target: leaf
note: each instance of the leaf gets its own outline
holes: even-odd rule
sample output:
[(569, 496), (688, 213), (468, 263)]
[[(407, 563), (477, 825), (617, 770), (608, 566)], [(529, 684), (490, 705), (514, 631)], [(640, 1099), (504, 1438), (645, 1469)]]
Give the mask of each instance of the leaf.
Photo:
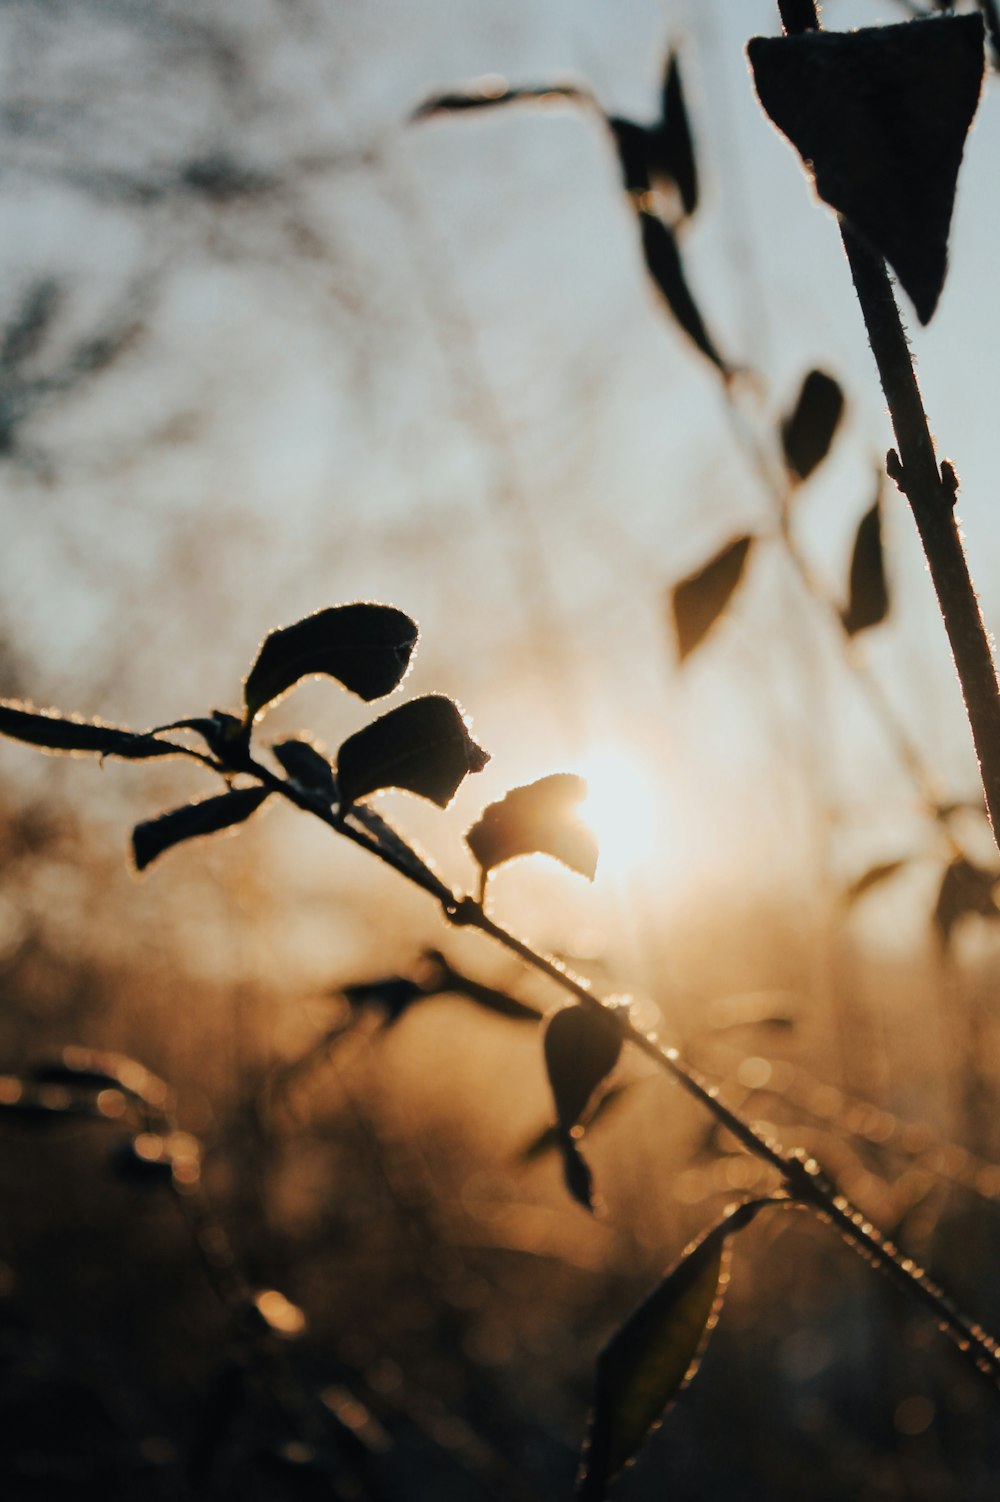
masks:
[(551, 1015), (546, 1023), (543, 1038), (544, 1060), (556, 1110), (556, 1127), (567, 1189), (575, 1200), (591, 1212), (594, 1208), (591, 1174), (579, 1149), (578, 1140), (582, 1133), (578, 1125), (595, 1092), (617, 1064), (622, 1044), (621, 1034), (613, 1017), (595, 1007), (573, 1004), (560, 1009)]
[(975, 915), (993, 921), (1000, 919), (995, 893), (1000, 876), (997, 872), (976, 866), (962, 855), (952, 861), (944, 872), (933, 916), (933, 920), (943, 947), (949, 946), (956, 925), (964, 916)]
[(553, 99), (580, 100), (585, 96), (574, 86), (546, 85), (535, 87), (509, 88), (499, 75), (490, 75), (467, 90), (453, 91), (430, 97), (415, 109), (411, 118), (417, 120), (428, 118), (441, 114), (456, 113), (528, 101), (538, 102)]
[(698, 178), (692, 135), (683, 92), (677, 53), (672, 51), (668, 59), (662, 98), (662, 118), (654, 138), (654, 170), (668, 178), (676, 184), (685, 213), (689, 216), (694, 213), (698, 202)]
[(732, 541), (706, 565), (680, 582), (672, 592), (672, 609), (678, 645), (679, 659), (682, 663), (703, 640), (724, 612), (743, 575), (753, 537), (744, 535)]
[(730, 369), (709, 335), (686, 279), (676, 238), (671, 231), (656, 215), (641, 209), (638, 214), (645, 260), (650, 277), (663, 296), (676, 321), (700, 351), (726, 376)]
[(434, 968), (433, 989), (437, 994), (448, 993), (463, 996), (484, 1010), (511, 1020), (539, 1023), (541, 1015), (538, 1011), (505, 992), (482, 984), (459, 972), (438, 950), (427, 950), (424, 958)]
[(36, 746), (45, 751), (94, 754), (135, 760), (192, 754), (187, 748), (158, 740), (150, 733), (137, 733), (124, 728), (33, 709), (8, 701), (0, 701), (0, 733), (12, 739)]
[(486, 807), (480, 818), (466, 833), (466, 842), (483, 871), (488, 872), (510, 860), (538, 853), (548, 855), (592, 881), (596, 871), (598, 849), (595, 835), (579, 820), (576, 810), (588, 791), (584, 778), (571, 774), (559, 773), (543, 777), (527, 785), (511, 789), (503, 799)]
[(614, 139), (626, 191), (639, 197), (650, 191), (650, 158), (654, 145), (652, 133), (632, 121), (619, 117), (607, 117), (607, 123)]
[(288, 627), (274, 631), (265, 640), (243, 688), (248, 721), (306, 676), (328, 674), (368, 703), (389, 693), (403, 680), (418, 636), (418, 628), (408, 615), (392, 607), (377, 604), (357, 603), (321, 610)]
[(384, 1013), (386, 1027), (395, 1024), (416, 1001), (425, 999), (433, 993), (424, 986), (407, 977), (391, 976), (386, 978), (356, 984), (342, 988), (341, 993), (352, 1008), (359, 1009), (373, 1005)]
[(893, 268), (925, 325), (935, 310), (947, 270), (947, 247), (956, 183), (967, 133), (977, 107), (983, 72), (983, 21), (978, 13), (932, 19), (842, 33), (814, 31), (780, 38), (753, 38), (747, 48), (759, 99), (772, 122), (789, 139), (814, 176), (816, 189)]
[(177, 844), (192, 838), (217, 833), (244, 822), (255, 812), (269, 795), (268, 790), (258, 787), (234, 790), (188, 804), (137, 825), (133, 832), (133, 850), (137, 870), (142, 871), (163, 852)]
[(399, 706), (344, 741), (337, 756), (337, 780), (344, 805), (388, 787), (408, 790), (445, 808), (468, 773), (479, 772), (491, 758), (471, 737), (463, 714), (451, 698), (431, 694)]
[(813, 370), (805, 377), (794, 408), (780, 428), (786, 466), (798, 482), (804, 480), (818, 467), (829, 451), (844, 409), (844, 395), (837, 381), (820, 370)]
[(338, 791), (332, 766), (325, 756), (309, 742), (299, 739), (291, 739), (272, 746), (272, 753), (287, 774), (305, 790), (318, 796), (332, 805), (338, 799)]
[(907, 865), (908, 861), (904, 858), (877, 864), (866, 871), (846, 888), (843, 894), (843, 900), (848, 904), (854, 903), (874, 888), (893, 876)]
[(718, 1317), (723, 1295), (729, 1236), (747, 1225), (762, 1207), (776, 1201), (765, 1199), (744, 1202), (687, 1249), (662, 1281), (610, 1340), (598, 1358), (593, 1406), (577, 1494), (579, 1502), (601, 1502), (608, 1485), (633, 1458), (651, 1431), (659, 1424), (672, 1401), (695, 1374), (706, 1340)]
[(887, 616), (889, 609), (889, 597), (884, 565), (881, 525), (880, 502), (878, 498), (862, 519), (856, 535), (850, 569), (850, 589), (848, 605), (841, 615), (845, 631), (850, 637), (881, 623)]

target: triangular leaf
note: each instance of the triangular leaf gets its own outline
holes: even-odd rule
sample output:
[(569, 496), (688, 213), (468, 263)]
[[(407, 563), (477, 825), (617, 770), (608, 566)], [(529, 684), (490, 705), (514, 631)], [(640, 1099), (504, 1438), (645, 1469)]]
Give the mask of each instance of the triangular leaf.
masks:
[(593, 833), (578, 820), (577, 807), (587, 794), (587, 783), (577, 775), (560, 773), (543, 777), (530, 784), (512, 789), (503, 799), (486, 807), (480, 818), (465, 835), (466, 842), (483, 871), (487, 873), (508, 860), (537, 853), (546, 854), (589, 879), (594, 879), (599, 849)]
[(705, 566), (679, 583), (672, 592), (672, 609), (677, 638), (679, 658), (683, 662), (702, 641), (725, 610), (742, 577), (753, 538), (749, 536), (741, 536), (731, 542)]
[(580, 1123), (595, 1092), (615, 1067), (621, 1052), (622, 1038), (613, 1018), (594, 1007), (574, 1003), (551, 1014), (545, 1026), (543, 1041), (545, 1063), (556, 1111), (556, 1129), (563, 1160), (564, 1177), (571, 1196), (586, 1209), (593, 1210), (592, 1177), (579, 1149)]
[(404, 678), (418, 635), (418, 627), (406, 613), (381, 604), (357, 603), (321, 610), (288, 627), (272, 632), (265, 640), (247, 678), (244, 691), (248, 722), (305, 676), (327, 674), (368, 702), (390, 693)]
[(686, 1250), (661, 1283), (631, 1315), (600, 1354), (597, 1365), (594, 1402), (577, 1494), (579, 1502), (601, 1502), (611, 1481), (632, 1460), (651, 1431), (658, 1426), (670, 1404), (695, 1373), (707, 1336), (717, 1319), (725, 1283), (724, 1273), (729, 1235), (745, 1227), (762, 1207), (775, 1201), (763, 1199), (743, 1203)]
[(881, 623), (887, 616), (889, 609), (888, 587), (885, 572), (882, 539), (880, 502), (877, 498), (869, 511), (863, 516), (857, 531), (851, 560), (849, 602), (842, 614), (844, 629), (851, 636)]
[(151, 734), (133, 732), (127, 729), (36, 710), (7, 701), (0, 701), (0, 734), (40, 748), (45, 751), (94, 754), (135, 760), (192, 754), (187, 748), (158, 740)]
[(639, 197), (650, 191), (650, 157), (653, 146), (651, 132), (626, 118), (618, 117), (608, 117), (607, 124), (613, 136), (621, 167), (623, 183), (626, 191)]
[(653, 165), (654, 171), (672, 180), (676, 185), (686, 214), (690, 216), (696, 210), (698, 199), (698, 176), (691, 129), (683, 92), (677, 53), (673, 51), (669, 56), (663, 89), (661, 122), (655, 134)]
[(946, 274), (948, 238), (956, 183), (967, 133), (977, 107), (983, 72), (983, 21), (976, 13), (838, 33), (815, 31), (778, 38), (755, 38), (749, 43), (748, 54), (761, 104), (775, 125), (788, 137), (812, 172), (819, 196), (843, 215), (896, 272), (924, 324), (934, 312)]
[(906, 866), (909, 862), (904, 858), (874, 865), (848, 885), (843, 894), (843, 900), (848, 904), (854, 903), (874, 888), (880, 885)]
[(782, 424), (781, 437), (786, 466), (797, 481), (805, 480), (817, 468), (829, 451), (844, 409), (844, 395), (837, 381), (820, 370), (811, 370), (804, 380), (794, 408)]
[(338, 791), (332, 766), (325, 756), (311, 744), (301, 739), (292, 739), (271, 746), (272, 753), (287, 774), (304, 789), (332, 804), (337, 800)]
[(399, 706), (349, 738), (341, 746), (337, 759), (337, 781), (345, 806), (380, 789), (402, 788), (446, 807), (467, 774), (480, 771), (491, 758), (471, 737), (463, 714), (451, 698), (431, 694)]
[(933, 916), (933, 920), (942, 944), (946, 947), (950, 942), (955, 926), (964, 916), (975, 915), (994, 921), (1000, 918), (1000, 908), (997, 903), (996, 891), (1000, 877), (1000, 873), (976, 866), (962, 855), (952, 861), (944, 872)]
[(136, 867), (141, 871), (166, 850), (189, 839), (219, 832), (244, 822), (255, 812), (269, 795), (268, 789), (258, 788), (233, 790), (189, 804), (137, 825), (133, 832), (133, 848)]
[(677, 323), (701, 352), (724, 374), (728, 375), (729, 367), (719, 352), (706, 327), (686, 279), (676, 237), (659, 217), (641, 209), (638, 215), (646, 264), (650, 277), (664, 298)]

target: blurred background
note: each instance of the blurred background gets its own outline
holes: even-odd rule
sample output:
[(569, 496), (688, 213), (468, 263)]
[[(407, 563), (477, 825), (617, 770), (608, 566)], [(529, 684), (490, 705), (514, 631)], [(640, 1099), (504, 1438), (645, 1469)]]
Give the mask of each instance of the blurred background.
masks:
[[(311, 0), (13, 0), (4, 6), (0, 274), (0, 694), (143, 728), (239, 703), (241, 681), (268, 629), (355, 598), (398, 604), (422, 626), (407, 691), (457, 697), (493, 760), (444, 813), (397, 793), (378, 804), (461, 887), (475, 881), (462, 833), (503, 790), (557, 769), (583, 773), (602, 857), (592, 886), (542, 857), (505, 868), (491, 885), (495, 916), (661, 1024), (734, 1103), (810, 1152), (987, 1327), (999, 1325), (995, 860), (950, 657), (907, 510), (891, 486), (881, 496), (888, 619), (850, 637), (840, 627), (855, 537), (892, 436), (833, 220), (757, 104), (743, 53), (749, 36), (777, 32), (777, 8), (760, 0), (554, 0), (487, 5)], [(587, 1143), (605, 1210), (592, 1220), (563, 1191), (536, 1028), (476, 1006), (477, 981), (547, 1011), (559, 996), (443, 921), (426, 897), (290, 809), (272, 810), (234, 837), (187, 846), (136, 881), (125, 853), (132, 824), (213, 788), (199, 768), (50, 759), (6, 741), (0, 756), (0, 1346), (5, 1496), (537, 1499), (570, 1495), (596, 1351), (689, 1240), (738, 1194), (768, 1182), (677, 1093), (628, 1060)], [(774, 1214), (740, 1236), (726, 1308), (697, 1380), (619, 1488), (621, 1498), (991, 1498), (1000, 1446), (996, 1400), (937, 1335), (820, 1226)], [(903, 306), (932, 427), (963, 481), (958, 509), (988, 624), (1000, 617), (993, 430), (1000, 111), (989, 77), (959, 179), (948, 284), (928, 330)], [(671, 51), (679, 64), (699, 174), (696, 212), (660, 184), (642, 202), (676, 230), (688, 283), (728, 375), (688, 337), (650, 277), (607, 116), (653, 124)], [(736, 536), (756, 537), (740, 584), (703, 643), (679, 662), (672, 591)], [(830, 454), (801, 485), (788, 475), (778, 434), (810, 368), (834, 376), (847, 400)], [(332, 750), (371, 714), (327, 679), (303, 684), (267, 718), (265, 741), (305, 729)], [(589, 93), (414, 115), (441, 93), (554, 85)], [(826, 0), (830, 29), (903, 21), (918, 6)], [(398, 1018), (391, 990), (370, 982), (414, 980)]]

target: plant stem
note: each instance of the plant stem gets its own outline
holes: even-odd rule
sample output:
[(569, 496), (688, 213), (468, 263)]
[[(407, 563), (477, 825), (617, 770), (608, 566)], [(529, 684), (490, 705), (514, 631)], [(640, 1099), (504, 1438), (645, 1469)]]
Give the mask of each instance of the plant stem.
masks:
[(986, 802), (995, 838), (1000, 844), (1000, 691), (990, 645), (969, 572), (954, 512), (955, 480), (950, 468), (939, 468), (903, 328), (884, 263), (844, 221), (842, 238), (898, 445), (898, 460), (890, 453), (889, 472), (908, 499), (918, 529), (954, 657), (979, 762)]
[[(753, 1156), (777, 1172), (793, 1201), (809, 1208), (837, 1229), (854, 1250), (933, 1314), (939, 1326), (973, 1367), (1000, 1389), (1000, 1349), (994, 1339), (961, 1312), (911, 1259), (905, 1257), (837, 1190), (813, 1160), (785, 1149), (720, 1100), (716, 1089), (682, 1060), (677, 1050), (664, 1044), (655, 1033), (637, 1029), (625, 1009), (603, 999), (581, 978), (496, 922), (476, 899), (451, 889), (413, 852), (412, 864), (401, 852), (408, 848), (402, 838), (392, 830), (393, 845), (347, 823), (348, 814), (339, 812), (290, 781), (285, 781), (252, 759), (244, 769), (270, 789), (367, 850), (438, 900), (450, 924), (477, 929), (583, 1004), (614, 1019), (623, 1041), (631, 1043), (713, 1116)], [(360, 819), (365, 810), (349, 811)], [(379, 818), (382, 831), (391, 829)]]

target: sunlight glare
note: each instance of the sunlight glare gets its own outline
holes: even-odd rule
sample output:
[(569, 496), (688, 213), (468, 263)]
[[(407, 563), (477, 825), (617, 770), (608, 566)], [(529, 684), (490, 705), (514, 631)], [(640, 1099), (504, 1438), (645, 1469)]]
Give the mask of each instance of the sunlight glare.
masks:
[(664, 810), (663, 793), (648, 767), (639, 756), (625, 747), (608, 745), (596, 748), (582, 757), (575, 768), (588, 784), (588, 794), (579, 809), (580, 820), (593, 830), (599, 846), (598, 877), (609, 876), (618, 880), (631, 878), (650, 867), (657, 853)]

